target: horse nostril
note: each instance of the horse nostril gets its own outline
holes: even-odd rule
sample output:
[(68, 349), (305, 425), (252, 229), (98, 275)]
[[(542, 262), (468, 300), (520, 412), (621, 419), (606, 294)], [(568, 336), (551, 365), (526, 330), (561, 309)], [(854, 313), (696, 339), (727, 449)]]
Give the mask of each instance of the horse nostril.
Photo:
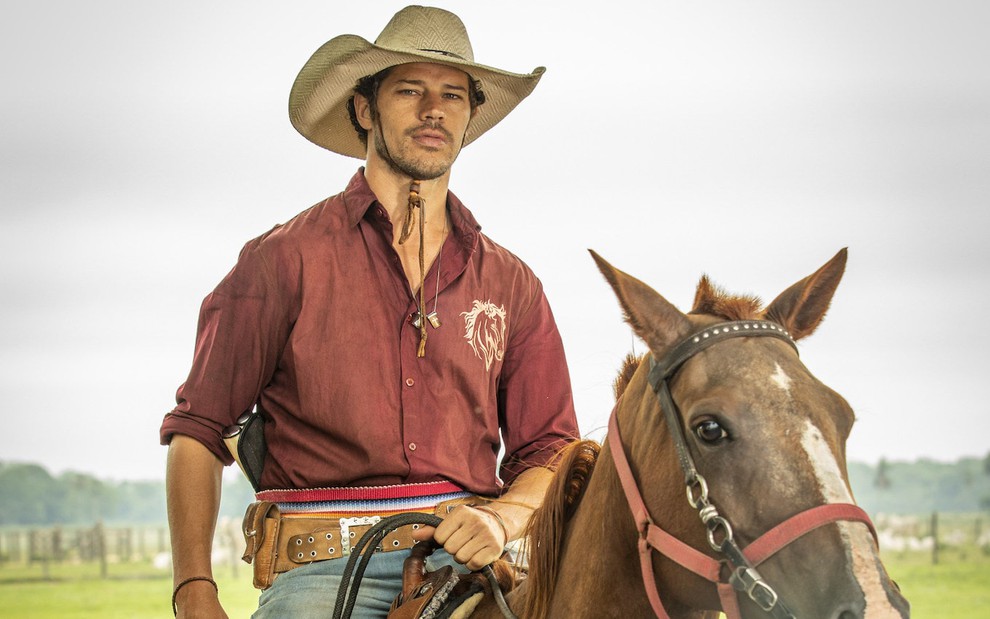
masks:
[(856, 613), (852, 611), (848, 610), (842, 610), (836, 619), (860, 619), (860, 616)]

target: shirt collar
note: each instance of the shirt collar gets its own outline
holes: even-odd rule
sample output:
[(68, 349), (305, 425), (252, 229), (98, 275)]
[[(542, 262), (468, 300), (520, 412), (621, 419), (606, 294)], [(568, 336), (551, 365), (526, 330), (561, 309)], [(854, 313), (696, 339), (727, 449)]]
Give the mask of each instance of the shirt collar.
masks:
[[(370, 210), (378, 204), (377, 199), (367, 182), (364, 173), (364, 167), (360, 167), (351, 179), (343, 193), (343, 200), (348, 222), (351, 227), (357, 226)], [(452, 231), (461, 244), (468, 250), (473, 251), (476, 247), (479, 240), (481, 227), (470, 211), (452, 192), (448, 191), (447, 198), (447, 206), (452, 225)]]
[(355, 227), (364, 217), (367, 211), (378, 201), (367, 182), (364, 173), (364, 167), (360, 167), (352, 177), (343, 193), (343, 201), (350, 227)]

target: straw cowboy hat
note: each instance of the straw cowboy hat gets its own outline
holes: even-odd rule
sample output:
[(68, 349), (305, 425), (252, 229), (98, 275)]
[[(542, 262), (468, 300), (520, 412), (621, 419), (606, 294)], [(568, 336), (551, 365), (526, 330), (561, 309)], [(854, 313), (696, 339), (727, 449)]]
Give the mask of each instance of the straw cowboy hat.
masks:
[(464, 144), (470, 143), (501, 120), (534, 89), (546, 68), (538, 67), (528, 74), (516, 74), (476, 63), (465, 27), (457, 15), (438, 8), (409, 6), (396, 13), (373, 44), (356, 35), (343, 35), (333, 38), (318, 49), (302, 68), (293, 85), (289, 99), (289, 113), (292, 124), (303, 136), (318, 145), (341, 154), (362, 159), (366, 156), (366, 150), (349, 119), (347, 104), (359, 79), (395, 65), (418, 62), (438, 63), (461, 69), (480, 82), (486, 98), (467, 128)]

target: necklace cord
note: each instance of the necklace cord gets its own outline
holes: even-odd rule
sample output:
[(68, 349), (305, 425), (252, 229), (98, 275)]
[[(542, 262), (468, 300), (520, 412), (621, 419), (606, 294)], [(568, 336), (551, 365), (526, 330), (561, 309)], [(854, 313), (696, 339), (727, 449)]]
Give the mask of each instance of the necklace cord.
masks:
[[(410, 237), (412, 230), (412, 221), (415, 209), (419, 208), (419, 220), (418, 224), (419, 238), (419, 247), (418, 256), (420, 276), (419, 296), (418, 303), (420, 340), (417, 352), (417, 357), (421, 358), (425, 356), (425, 350), (428, 334), (426, 327), (425, 282), (426, 273), (425, 266), (425, 201), (420, 194), (420, 181), (415, 179), (411, 181), (405, 219), (403, 224), (398, 243), (402, 244)], [(439, 289), (439, 270), (434, 308), (435, 312)], [(444, 215), (444, 234), (446, 231), (446, 219)], [(442, 256), (442, 243), (440, 250)]]

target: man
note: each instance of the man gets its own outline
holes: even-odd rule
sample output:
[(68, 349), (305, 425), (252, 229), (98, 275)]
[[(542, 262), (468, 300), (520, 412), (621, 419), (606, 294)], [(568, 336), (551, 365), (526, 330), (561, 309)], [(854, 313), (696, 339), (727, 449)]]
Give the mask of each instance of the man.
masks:
[(484, 236), (472, 215), (448, 189), (451, 168), (462, 147), (496, 124), (533, 90), (544, 69), (517, 75), (476, 63), (463, 25), (454, 14), (434, 8), (408, 7), (395, 15), (374, 44), (354, 35), (338, 36), (319, 49), (301, 70), (290, 95), (290, 117), (297, 130), (319, 146), (366, 161), (344, 190), (245, 245), (234, 269), (203, 302), (193, 366), (161, 428), (161, 443), (169, 444), (167, 485), (175, 586), (172, 603), (180, 616), (225, 617), (211, 576), (210, 549), (218, 510), (222, 466), (234, 458), (222, 436), (236, 433), (242, 413), (256, 409), (264, 423), (263, 469), (253, 472), (259, 493), (244, 523), (249, 556), (255, 562), (255, 584), (263, 589), (256, 617), (327, 617), (331, 612), (350, 537), (374, 517), (405, 511), (437, 512), (447, 516), (437, 529), (423, 528), (387, 540), (364, 576), (357, 616), (383, 616), (401, 586), (401, 566), (413, 542), (431, 537), (444, 547), (430, 561), (455, 561), (474, 571), (498, 557), (508, 541), (518, 538), (549, 482), (551, 461), (561, 446), (578, 435), (562, 345), (540, 282), (519, 259)]

